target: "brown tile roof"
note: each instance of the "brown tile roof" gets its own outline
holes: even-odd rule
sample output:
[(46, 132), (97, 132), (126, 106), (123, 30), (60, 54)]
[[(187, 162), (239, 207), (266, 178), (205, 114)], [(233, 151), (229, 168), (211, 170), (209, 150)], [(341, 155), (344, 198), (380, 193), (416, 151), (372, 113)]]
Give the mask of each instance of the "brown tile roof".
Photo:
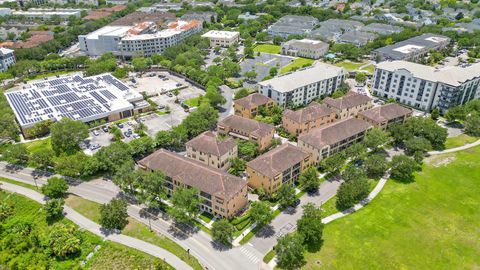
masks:
[(245, 108), (249, 109), (263, 105), (264, 105), (273, 100), (261, 94), (257, 93), (254, 93), (250, 95), (239, 99), (234, 101), (235, 104), (238, 104)]
[(30, 32), (31, 36), (25, 42), (21, 41), (17, 42), (12, 46), (15, 48), (30, 48), (35, 47), (41, 44), (49, 41), (54, 39), (54, 35), (53, 32), (47, 31), (32, 31)]
[(289, 143), (286, 143), (262, 155), (247, 163), (247, 166), (264, 175), (268, 177), (274, 177), (279, 174), (295, 165), (299, 163), (310, 155), (309, 153), (305, 151), (300, 148)]
[(316, 102), (312, 102), (306, 107), (302, 109), (295, 111), (287, 109), (283, 112), (283, 116), (295, 122), (300, 123), (305, 123), (316, 120), (329, 115), (336, 112), (325, 105)]
[(332, 123), (328, 125), (310, 130), (310, 132), (299, 136), (298, 140), (300, 140), (306, 143), (319, 149), (327, 145), (331, 145), (339, 142), (352, 136), (365, 131), (373, 126), (366, 121), (355, 118), (348, 118), (346, 119)]
[(215, 134), (211, 131), (207, 131), (192, 139), (186, 143), (186, 146), (192, 147), (194, 149), (203, 153), (211, 154), (217, 156), (222, 156), (230, 151), (236, 147), (236, 143), (234, 139), (230, 137), (222, 140), (217, 138)]
[(235, 115), (231, 115), (222, 120), (218, 122), (217, 126), (229, 127), (235, 129), (236, 129), (248, 134), (260, 137), (263, 137), (268, 135), (274, 131), (274, 126), (272, 125), (256, 121), (251, 119), (245, 118)]
[(162, 25), (165, 20), (174, 19), (177, 17), (174, 13), (166, 12), (157, 12), (149, 13), (138, 11), (136, 11), (118, 19), (109, 24), (109, 25), (116, 26), (132, 26), (138, 23), (149, 21), (156, 23), (158, 25)]
[(330, 98), (332, 97), (328, 97), (324, 99), (324, 104), (325, 104), (331, 107), (343, 110), (344, 109), (352, 108), (360, 105), (368, 103), (372, 99), (367, 96), (350, 91), (345, 96), (335, 99)]
[(149, 169), (162, 171), (167, 176), (173, 179), (181, 182), (189, 186), (198, 188), (199, 190), (218, 197), (228, 200), (235, 196), (239, 192), (247, 185), (247, 182), (240, 178), (229, 174), (219, 169), (213, 168), (196, 161), (163, 149), (161, 149), (139, 161), (139, 165)]
[(373, 108), (359, 113), (360, 115), (377, 123), (381, 123), (387, 121), (387, 122), (396, 118), (405, 116), (412, 113), (412, 110), (395, 103), (391, 103), (382, 106)]

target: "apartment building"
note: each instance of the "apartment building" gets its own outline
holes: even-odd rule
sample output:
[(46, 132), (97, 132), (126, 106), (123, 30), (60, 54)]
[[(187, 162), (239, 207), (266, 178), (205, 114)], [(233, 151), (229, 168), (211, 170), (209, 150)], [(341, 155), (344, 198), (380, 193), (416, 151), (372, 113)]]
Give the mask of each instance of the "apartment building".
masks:
[(289, 143), (284, 144), (275, 148), (247, 163), (246, 169), (249, 188), (257, 189), (262, 188), (269, 194), (273, 194), (283, 185), (293, 185), (295, 181), (297, 181), (302, 172), (312, 165), (312, 159), (310, 153), (300, 148)]
[(251, 141), (257, 143), (260, 150), (268, 148), (271, 144), (275, 130), (275, 127), (272, 125), (260, 122), (250, 119), (235, 115), (232, 115), (225, 118), (217, 123), (217, 131), (219, 134), (228, 135), (233, 137)]
[(14, 52), (13, 50), (1, 47), (0, 48), (0, 72), (3, 72), (7, 70), (10, 66), (14, 65), (16, 61), (15, 57)]
[(161, 149), (139, 161), (138, 165), (142, 169), (149, 171), (160, 171), (164, 173), (166, 177), (166, 181), (165, 185), (170, 196), (174, 190), (179, 187), (190, 188), (197, 188), (202, 202), (199, 206), (201, 210), (219, 217), (230, 218), (242, 211), (246, 206), (248, 202), (247, 195), (247, 182), (240, 178), (229, 174), (219, 169), (214, 168), (194, 160), (163, 149)]
[(413, 112), (410, 108), (404, 107), (395, 103), (392, 103), (381, 106), (372, 108), (368, 110), (364, 111), (358, 113), (357, 118), (361, 119), (370, 123), (376, 128), (385, 129), (389, 126), (396, 123), (402, 123), (412, 116)]
[(250, 95), (239, 99), (234, 101), (234, 113), (239, 116), (251, 119), (254, 118), (261, 109), (267, 109), (271, 108), (276, 104), (275, 101), (265, 96), (258, 93), (254, 93)]
[(139, 55), (150, 56), (156, 54), (160, 54), (167, 48), (181, 43), (186, 38), (202, 30), (202, 25), (201, 21), (193, 20), (189, 21), (179, 20), (168, 23), (167, 29), (157, 30), (155, 22), (144, 22), (138, 23), (133, 26), (106, 26), (87, 35), (79, 35), (80, 50), (91, 56), (98, 56), (108, 52), (112, 52), (116, 55), (128, 57)]
[(239, 32), (233, 31), (225, 31), (211, 30), (201, 36), (210, 40), (210, 47), (228, 47), (235, 44), (239, 42), (240, 34)]
[(317, 98), (327, 96), (334, 92), (342, 83), (349, 73), (343, 68), (319, 62), (316, 62), (313, 66), (301, 69), (294, 72), (288, 73), (257, 83), (258, 92), (276, 101), (279, 105), (283, 107), (308, 104)]
[(316, 18), (309, 16), (286, 15), (281, 18), (267, 29), (267, 33), (272, 36), (280, 36), (284, 38), (288, 38), (288, 36), (293, 35), (304, 35), (310, 33), (315, 27), (320, 22)]
[(372, 81), (372, 91), (374, 95), (386, 99), (393, 99), (402, 104), (424, 111), (430, 111), (437, 106), (443, 112), (452, 107), (463, 104), (469, 101), (480, 97), (480, 63), (473, 64), (467, 67), (452, 66), (440, 68), (433, 67), (405, 61), (388, 61), (377, 64)]
[(329, 49), (329, 45), (327, 43), (317, 40), (305, 39), (299, 40), (293, 39), (286, 42), (282, 43), (281, 48), (281, 54), (290, 56), (299, 57), (309, 58), (314, 59), (318, 59), (327, 53)]
[(335, 99), (328, 97), (324, 99), (324, 104), (329, 108), (335, 111), (338, 119), (345, 119), (351, 117), (355, 117), (359, 112), (364, 111), (373, 107), (372, 99), (365, 95), (359, 94), (350, 90), (345, 96)]
[(332, 109), (327, 107), (326, 105), (320, 104), (316, 102), (312, 102), (306, 107), (299, 110), (295, 111), (288, 109), (284, 110), (282, 118), (282, 127), (289, 133), (296, 136), (308, 132), (312, 129), (334, 122), (336, 119), (336, 112)]
[(238, 151), (237, 145), (234, 139), (230, 137), (223, 139), (219, 139), (216, 134), (210, 131), (206, 131), (186, 143), (187, 156), (204, 164), (215, 168), (225, 170), (230, 167), (230, 160), (235, 157), (237, 157)]
[(367, 131), (373, 127), (370, 123), (356, 118), (347, 118), (322, 127), (316, 128), (305, 134), (300, 135), (298, 138), (298, 146), (304, 150), (312, 154), (312, 157), (315, 163), (318, 163), (325, 158), (329, 157), (329, 156), (347, 148), (353, 144), (362, 141)]
[(38, 19), (47, 20), (53, 17), (58, 17), (66, 21), (70, 16), (73, 16), (79, 18), (81, 17), (81, 9), (53, 9), (35, 8), (31, 8), (26, 11), (18, 10), (12, 12), (11, 15), (14, 16), (21, 16), (31, 20)]

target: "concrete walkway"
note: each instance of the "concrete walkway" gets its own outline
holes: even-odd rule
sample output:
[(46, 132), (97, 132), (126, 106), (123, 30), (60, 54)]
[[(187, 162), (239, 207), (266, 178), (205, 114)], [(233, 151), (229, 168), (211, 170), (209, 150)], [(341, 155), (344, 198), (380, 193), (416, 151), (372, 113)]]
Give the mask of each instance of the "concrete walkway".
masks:
[(444, 150), (438, 151), (431, 151), (427, 153), (430, 155), (436, 155), (450, 153), (456, 152), (468, 149), (480, 145), (480, 139), (476, 141), (475, 142), (458, 147)]
[[(65, 217), (75, 223), (81, 228), (89, 231), (101, 237), (114, 242), (119, 243), (146, 253), (161, 259), (163, 260), (176, 269), (192, 269), (190, 266), (168, 251), (157, 246), (132, 237), (120, 234), (108, 234), (102, 230), (100, 225), (85, 217), (68, 206), (64, 206)], [(33, 190), (5, 182), (1, 182), (1, 188), (5, 190), (23, 195), (39, 203), (43, 204), (45, 203), (45, 199), (43, 195)]]

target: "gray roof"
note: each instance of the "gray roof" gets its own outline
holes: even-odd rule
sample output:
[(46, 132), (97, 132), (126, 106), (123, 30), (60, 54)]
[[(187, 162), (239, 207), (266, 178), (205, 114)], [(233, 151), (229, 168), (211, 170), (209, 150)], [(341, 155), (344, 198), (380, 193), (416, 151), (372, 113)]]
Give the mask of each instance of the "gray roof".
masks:
[(268, 177), (274, 177), (279, 174), (297, 164), (301, 162), (306, 158), (310, 156), (310, 154), (302, 149), (289, 143), (285, 143), (280, 146), (271, 150), (264, 154), (247, 163), (247, 166), (264, 175)]
[(480, 77), (480, 63), (477, 63), (464, 68), (457, 66), (449, 66), (437, 69), (437, 68), (406, 61), (386, 61), (376, 64), (376, 68), (392, 72), (399, 70), (405, 70), (411, 73), (413, 77), (434, 82), (440, 82), (454, 86), (458, 86), (467, 81), (475, 78)]
[(377, 36), (377, 34), (360, 31), (350, 31), (343, 34), (338, 38), (338, 42), (345, 43), (353, 44), (358, 46), (362, 46), (366, 44), (370, 41), (374, 40)]
[(301, 40), (293, 39), (282, 44), (282, 47), (286, 47), (286, 46), (290, 47), (308, 49), (328, 49), (328, 44), (324, 42), (316, 40), (304, 39)]
[(401, 27), (388, 24), (377, 23), (373, 23), (368, 25), (367, 25), (360, 30), (367, 32), (372, 32), (376, 33), (380, 35), (387, 35), (400, 32), (404, 29)]
[(240, 192), (247, 184), (247, 182), (238, 177), (229, 174), (219, 169), (211, 167), (199, 162), (177, 154), (163, 149), (161, 149), (139, 161), (139, 165), (149, 169), (161, 171), (167, 176), (173, 179), (181, 182), (189, 186), (198, 188), (199, 190), (218, 197), (226, 199), (230, 199)]
[(288, 92), (294, 89), (298, 88), (330, 78), (338, 76), (343, 74), (347, 74), (347, 71), (343, 68), (319, 62), (316, 62), (314, 66), (301, 69), (291, 73), (287, 73), (271, 79), (264, 81), (258, 83), (259, 85), (267, 87), (268, 86), (279, 92)]
[(304, 34), (309, 32), (318, 24), (318, 20), (315, 17), (307, 16), (288, 15), (279, 19), (277, 22), (270, 26), (268, 30), (274, 32), (281, 32), (291, 34)]
[(334, 19), (330, 19), (319, 23), (321, 27), (325, 27), (335, 29), (339, 29), (340, 31), (344, 30), (345, 31), (349, 31), (353, 30), (358, 29), (364, 26), (364, 24), (360, 22), (351, 20)]
[(427, 48), (428, 49), (433, 49), (438, 47), (440, 43), (447, 41), (449, 42), (451, 38), (441, 35), (439, 35), (428, 33), (415, 37), (396, 43), (392, 45), (387, 46), (374, 50), (378, 53), (380, 53), (390, 59), (395, 60), (401, 60), (405, 58), (409, 54), (409, 50), (402, 51), (402, 47), (415, 46), (421, 49)]
[(222, 156), (232, 150), (236, 147), (236, 143), (233, 138), (229, 137), (224, 139), (218, 139), (216, 135), (211, 131), (207, 131), (203, 133), (192, 139), (186, 143), (186, 146), (192, 147), (195, 151), (199, 151), (203, 153), (210, 154), (217, 156)]
[(357, 134), (364, 132), (373, 126), (370, 123), (356, 118), (347, 118), (347, 119), (332, 123), (332, 124), (310, 130), (310, 132), (299, 136), (298, 140), (306, 143), (318, 149), (320, 149), (328, 145), (332, 145), (342, 141)]

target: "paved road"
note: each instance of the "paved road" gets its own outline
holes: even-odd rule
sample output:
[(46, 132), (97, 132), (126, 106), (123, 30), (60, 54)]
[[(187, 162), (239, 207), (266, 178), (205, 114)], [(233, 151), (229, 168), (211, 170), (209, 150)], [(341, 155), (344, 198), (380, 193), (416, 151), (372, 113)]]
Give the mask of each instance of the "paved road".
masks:
[(227, 85), (224, 85), (220, 86), (221, 95), (226, 99), (226, 103), (222, 105), (219, 114), (219, 119), (221, 120), (227, 117), (228, 116), (233, 114), (233, 104), (234, 90), (227, 86)]
[[(83, 216), (68, 206), (64, 206), (65, 217), (69, 219), (84, 229), (104, 238), (144, 252), (151, 255), (164, 260), (169, 264), (176, 269), (192, 269), (190, 266), (170, 252), (159, 247), (132, 237), (120, 234), (108, 234), (102, 230), (100, 225)], [(44, 205), (45, 199), (43, 195), (33, 190), (5, 182), (2, 182), (2, 189), (23, 195)]]
[(319, 206), (335, 195), (341, 183), (340, 181), (333, 180), (329, 180), (321, 183), (319, 190), (316, 194), (307, 194), (301, 198), (301, 204), (294, 209), (286, 209), (273, 220), (270, 225), (266, 227), (251, 239), (249, 242), (259, 253), (264, 254), (273, 248), (277, 241), (277, 238), (296, 229), (296, 222), (301, 216), (303, 212), (302, 206), (308, 203), (313, 203), (318, 206)]
[[(170, 220), (165, 220), (161, 216), (151, 221), (152, 229), (159, 233), (168, 237), (180, 245), (185, 249), (190, 249), (190, 253), (198, 259), (201, 264), (209, 269), (223, 269), (242, 270), (259, 269), (264, 266), (263, 259), (264, 254), (255, 249), (249, 245), (236, 248), (228, 249), (219, 246), (212, 242), (211, 237), (203, 231), (194, 231), (188, 236), (174, 229)], [(113, 183), (98, 179), (87, 182), (82, 182), (76, 185), (71, 185), (68, 191), (86, 199), (99, 203), (106, 203), (118, 195), (119, 189)], [(29, 168), (25, 168), (12, 173), (5, 170), (6, 163), (0, 161), (0, 176), (13, 179), (22, 182), (34, 185), (33, 170)], [(129, 205), (128, 210), (129, 215), (143, 223), (149, 226), (149, 219), (145, 217), (141, 207), (137, 205)], [(39, 186), (43, 185), (46, 181), (44, 177), (39, 177), (36, 181)]]

